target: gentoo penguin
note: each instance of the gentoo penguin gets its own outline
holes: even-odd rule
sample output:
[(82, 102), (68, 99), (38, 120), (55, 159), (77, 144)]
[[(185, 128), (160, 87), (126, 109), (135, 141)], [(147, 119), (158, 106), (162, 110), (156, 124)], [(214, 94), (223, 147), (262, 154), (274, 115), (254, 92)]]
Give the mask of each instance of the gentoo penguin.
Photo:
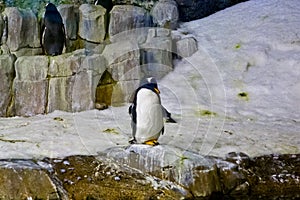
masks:
[(51, 3), (47, 4), (46, 9), (43, 20), (41, 32), (42, 32), (41, 43), (45, 54), (53, 56), (62, 54), (65, 42), (65, 31), (63, 22), (62, 18), (55, 5)]
[(131, 115), (132, 121), (131, 123), (133, 139), (128, 142), (132, 143), (141, 143), (151, 145), (153, 146), (159, 144), (158, 139), (164, 132), (163, 109), (161, 103), (160, 96), (160, 92), (155, 78), (151, 77), (147, 79), (147, 83), (143, 84), (137, 89), (135, 93), (133, 102), (129, 108), (129, 114)]
[[(163, 113), (163, 118), (164, 118), (166, 123), (178, 123), (171, 117), (171, 113), (162, 105)], [(140, 86), (150, 83), (151, 82), (148, 82), (152, 80), (153, 81), (156, 79), (146, 78), (144, 79), (142, 79), (140, 83)], [(130, 98), (129, 102), (133, 103), (133, 102), (135, 96), (136, 90)]]

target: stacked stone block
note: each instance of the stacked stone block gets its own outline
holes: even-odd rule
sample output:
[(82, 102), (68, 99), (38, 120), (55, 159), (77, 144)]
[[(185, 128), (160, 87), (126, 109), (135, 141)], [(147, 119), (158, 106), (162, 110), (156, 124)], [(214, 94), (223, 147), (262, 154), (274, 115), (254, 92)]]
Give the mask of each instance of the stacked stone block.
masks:
[[(66, 32), (66, 47), (62, 55), (51, 57), (43, 55), (40, 42), (41, 32), (38, 18), (31, 10), (12, 7), (6, 7), (0, 18), (1, 47), (0, 56), (0, 78), (5, 81), (0, 87), (0, 116), (11, 116), (15, 115), (26, 116), (48, 113), (57, 110), (76, 112), (95, 108), (96, 97), (109, 98), (109, 104), (116, 105), (129, 101), (131, 95), (138, 86), (141, 79), (145, 76), (154, 76), (159, 79), (165, 75), (173, 69), (172, 61), (175, 45), (184, 43), (185, 39), (180, 43), (181, 36), (174, 43), (171, 28), (176, 26), (178, 19), (175, 1), (161, 1), (156, 5), (151, 7), (152, 12), (141, 7), (130, 5), (116, 5), (108, 14), (105, 8), (100, 5), (85, 4), (79, 5), (59, 5), (58, 9), (62, 16)], [(109, 92), (96, 89), (105, 84), (104, 74), (109, 75), (111, 84)], [(188, 51), (187, 56), (191, 55), (189, 48), (184, 49)], [(164, 29), (169, 22), (173, 25)], [(153, 29), (154, 24), (159, 27)]]

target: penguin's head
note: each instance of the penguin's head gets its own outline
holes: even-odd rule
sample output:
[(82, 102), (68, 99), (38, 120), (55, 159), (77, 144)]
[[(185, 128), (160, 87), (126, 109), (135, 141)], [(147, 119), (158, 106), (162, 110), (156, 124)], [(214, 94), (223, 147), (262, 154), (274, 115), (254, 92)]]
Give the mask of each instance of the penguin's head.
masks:
[(57, 11), (57, 10), (56, 6), (52, 3), (48, 3), (45, 8), (46, 8), (46, 11)]
[(160, 94), (160, 91), (159, 91), (157, 82), (155, 78), (153, 77), (148, 77), (150, 78), (146, 78), (145, 81), (143, 81), (142, 87), (145, 88), (149, 89), (156, 93), (156, 94)]

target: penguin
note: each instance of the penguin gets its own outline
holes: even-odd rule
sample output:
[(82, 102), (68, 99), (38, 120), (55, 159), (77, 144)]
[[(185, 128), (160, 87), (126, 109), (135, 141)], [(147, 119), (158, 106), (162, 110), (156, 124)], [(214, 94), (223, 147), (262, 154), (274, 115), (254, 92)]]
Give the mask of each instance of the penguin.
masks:
[[(166, 123), (177, 123), (172, 117), (170, 112), (162, 105), (163, 113), (163, 118), (164, 118)], [(141, 80), (140, 84), (141, 85), (139, 86), (144, 85), (151, 82), (148, 81), (155, 81), (155, 79), (151, 79), (151, 77), (149, 78), (145, 78)], [(135, 95), (136, 90), (131, 96), (129, 99), (129, 102), (132, 103)]]
[(108, 13), (110, 12), (113, 6), (112, 0), (96, 0), (95, 3), (95, 5), (100, 5), (106, 9)]
[(147, 82), (139, 87), (135, 92), (133, 103), (129, 106), (129, 113), (131, 117), (132, 134), (133, 138), (128, 142), (132, 144), (136, 143), (140, 143), (149, 145), (154, 146), (159, 144), (158, 139), (164, 132), (163, 108), (161, 104), (160, 93), (158, 88), (157, 81), (152, 77), (147, 78)]
[(42, 33), (41, 42), (43, 50), (46, 55), (54, 56), (62, 54), (63, 49), (66, 41), (65, 37), (65, 31), (63, 21), (61, 16), (55, 5), (51, 3), (47, 4), (42, 24)]

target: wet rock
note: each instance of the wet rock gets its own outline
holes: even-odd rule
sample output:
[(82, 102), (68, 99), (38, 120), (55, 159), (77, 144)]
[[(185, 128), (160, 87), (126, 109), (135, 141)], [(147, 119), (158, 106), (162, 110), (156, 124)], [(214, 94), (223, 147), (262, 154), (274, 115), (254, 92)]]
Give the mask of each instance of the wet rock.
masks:
[(173, 29), (177, 28), (178, 24), (179, 15), (178, 11), (177, 4), (174, 0), (161, 0), (155, 4), (151, 11), (151, 14), (153, 18), (153, 23), (158, 25), (160, 27), (166, 28)]
[(218, 174), (220, 181), (221, 190), (223, 194), (227, 194), (232, 192), (234, 189), (236, 194), (240, 193), (243, 194), (248, 194), (249, 190), (249, 184), (246, 183), (246, 179), (244, 175), (241, 172), (236, 163), (235, 165), (236, 160), (233, 161), (233, 163), (224, 160), (218, 159), (216, 161), (218, 169)]
[(108, 199), (108, 195), (111, 200), (117, 199), (163, 199), (176, 198), (178, 199), (182, 196), (178, 193), (166, 188), (158, 188), (154, 189), (151, 185), (151, 183), (144, 174), (140, 173), (140, 172), (116, 165), (115, 163), (109, 162), (104, 158), (97, 157), (98, 159), (92, 156), (70, 156), (60, 160), (54, 159), (49, 161), (53, 167), (53, 172), (63, 184), (64, 189), (67, 191), (69, 198), (76, 199)]
[(3, 13), (6, 17), (7, 15), (8, 22), (7, 26), (8, 30), (7, 40), (6, 43), (11, 51), (16, 51), (23, 47), (27, 47), (28, 46), (33, 48), (36, 47), (40, 47), (39, 32), (38, 26), (37, 19), (33, 12), (31, 10), (27, 10), (21, 9), (14, 7), (6, 7), (4, 13)]
[(121, 165), (125, 165), (164, 180), (167, 180), (182, 186), (195, 197), (207, 197), (215, 198), (216, 193), (219, 198), (240, 198), (247, 199), (263, 197), (273, 197), (271, 198), (283, 197), (288, 198), (300, 196), (299, 185), (300, 185), (299, 172), (299, 155), (263, 156), (251, 159), (245, 153), (230, 153), (226, 159), (199, 155), (172, 147), (160, 146), (151, 147), (146, 145), (132, 145), (126, 148), (111, 148), (106, 151), (106, 156), (112, 159)]
[(300, 198), (300, 192), (299, 188), (300, 184), (300, 154), (290, 154), (286, 155), (284, 154), (282, 155), (270, 155), (255, 157), (248, 167), (245, 168), (244, 173), (246, 176), (251, 188), (251, 196), (257, 198), (267, 198), (271, 197), (286, 198)]
[(0, 88), (0, 116), (4, 117), (5, 116), (7, 115), (7, 109), (11, 100), (12, 96), (12, 85), (15, 74), (14, 67), (15, 57), (11, 55), (1, 55), (0, 58), (0, 67), (1, 65), (0, 76), (1, 81)]
[(191, 193), (195, 197), (202, 197), (209, 196), (214, 192), (220, 192), (221, 190), (217, 167), (214, 160), (187, 151), (183, 152), (179, 149), (160, 145), (158, 146), (152, 147), (145, 145), (132, 145), (125, 149), (121, 148), (114, 148), (106, 150), (106, 156), (121, 164), (134, 168), (162, 179), (174, 182), (176, 184), (183, 186), (186, 194)]
[(54, 183), (49, 176), (46, 170), (42, 169), (39, 165), (29, 160), (9, 160), (5, 161), (0, 161), (0, 198), (3, 199), (60, 199), (64, 199), (58, 191), (58, 189)]
[(24, 56), (17, 59), (15, 63), (16, 77), (13, 84), (14, 98), (14, 104), (16, 115), (23, 116), (31, 116), (37, 114), (41, 114), (45, 113), (45, 109), (47, 100), (47, 94), (48, 82), (47, 78), (48, 66), (48, 58), (45, 56)]
[(79, 31), (78, 33), (80, 37), (86, 40), (91, 42), (98, 43), (103, 42), (105, 37), (106, 31), (106, 9), (99, 5), (86, 4), (82, 4), (79, 8)]
[(234, 163), (238, 166), (243, 167), (241, 168), (249, 167), (249, 165), (251, 161), (250, 157), (246, 154), (242, 152), (231, 152), (227, 154), (225, 160), (226, 158), (226, 161)]
[(300, 197), (299, 187), (300, 183), (299, 170), (300, 155), (269, 155), (252, 158), (248, 167), (237, 167), (239, 158), (233, 156), (230, 162), (220, 158), (208, 156), (204, 156), (174, 148), (158, 146), (152, 147), (144, 145), (133, 145), (126, 148), (110, 148), (103, 154), (96, 156), (70, 156), (63, 158), (45, 158), (41, 160), (30, 160), (12, 159), (0, 161), (0, 198), (6, 199), (106, 199), (109, 195), (109, 199), (227, 199), (296, 199)]
[[(139, 29), (142, 31), (137, 30), (141, 35), (144, 30), (143, 28), (152, 26), (152, 21), (149, 13), (144, 9), (140, 7), (129, 5), (117, 5), (115, 6), (114, 6), (110, 13), (110, 20), (108, 32), (109, 32), (110, 41), (114, 42), (120, 39), (121, 37), (123, 41), (127, 35), (127, 38), (129, 34), (134, 36), (139, 34), (133, 34), (132, 30)], [(122, 38), (120, 35), (122, 32)]]

